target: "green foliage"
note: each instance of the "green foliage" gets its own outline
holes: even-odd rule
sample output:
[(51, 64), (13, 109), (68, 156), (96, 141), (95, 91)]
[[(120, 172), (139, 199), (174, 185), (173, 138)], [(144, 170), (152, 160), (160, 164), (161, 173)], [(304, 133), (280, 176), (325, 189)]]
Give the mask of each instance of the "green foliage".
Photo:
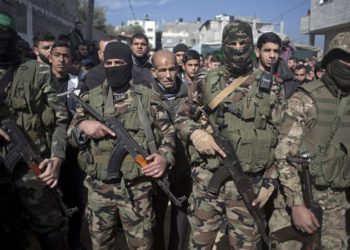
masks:
[[(108, 33), (108, 24), (106, 24), (106, 9), (105, 7), (97, 6), (95, 4), (94, 8), (93, 27), (96, 29), (105, 33)], [(78, 11), (79, 18), (82, 22), (86, 22), (87, 21), (88, 1), (89, 0), (78, 0), (79, 4)]]

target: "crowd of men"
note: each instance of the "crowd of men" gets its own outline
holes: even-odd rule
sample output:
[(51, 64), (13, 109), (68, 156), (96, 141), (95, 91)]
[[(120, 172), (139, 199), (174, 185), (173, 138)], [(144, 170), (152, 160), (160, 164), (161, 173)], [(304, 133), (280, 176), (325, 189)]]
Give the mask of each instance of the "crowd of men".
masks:
[[(84, 41), (79, 21), (68, 36), (61, 35), (56, 39), (52, 34), (37, 34), (33, 40), (35, 58), (29, 58), (31, 54), (18, 49), (20, 39), (15, 30), (14, 19), (8, 13), (0, 12), (0, 142), (1, 244), (10, 249), (25, 249), (29, 246), (25, 238), (27, 229), (35, 236), (42, 249), (86, 249), (80, 238), (83, 215), (88, 223), (92, 249), (101, 250), (115, 249), (120, 242), (116, 241), (116, 230), (122, 228), (129, 249), (212, 249), (220, 229), (228, 238), (229, 249), (348, 249), (345, 214), (349, 206), (346, 195), (350, 184), (350, 32), (339, 33), (330, 41), (329, 49), (319, 63), (313, 59), (298, 62), (294, 57), (283, 58), (282, 53), (284, 43), (278, 35), (272, 32), (262, 34), (254, 46), (251, 25), (236, 19), (225, 26), (222, 35), (222, 59), (213, 53), (204, 57), (183, 43), (176, 45), (172, 51), (158, 50), (151, 55), (147, 37), (141, 33), (135, 34), (128, 45), (109, 35), (99, 41), (97, 50)], [(28, 152), (18, 152), (13, 144), (12, 132), (6, 126), (9, 120), (14, 122), (28, 142)], [(170, 230), (165, 229), (165, 216), (171, 203)], [(65, 206), (76, 210), (72, 215)], [(63, 200), (55, 194), (63, 192)], [(170, 238), (166, 246), (165, 238)]]

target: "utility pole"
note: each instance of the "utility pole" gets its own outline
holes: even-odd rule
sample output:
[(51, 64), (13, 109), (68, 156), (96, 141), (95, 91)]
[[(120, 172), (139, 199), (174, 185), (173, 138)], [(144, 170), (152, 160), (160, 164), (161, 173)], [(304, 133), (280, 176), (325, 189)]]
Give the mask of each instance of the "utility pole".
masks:
[(93, 21), (94, 7), (94, 0), (88, 0), (87, 18), (86, 36), (86, 39), (90, 41), (92, 40)]

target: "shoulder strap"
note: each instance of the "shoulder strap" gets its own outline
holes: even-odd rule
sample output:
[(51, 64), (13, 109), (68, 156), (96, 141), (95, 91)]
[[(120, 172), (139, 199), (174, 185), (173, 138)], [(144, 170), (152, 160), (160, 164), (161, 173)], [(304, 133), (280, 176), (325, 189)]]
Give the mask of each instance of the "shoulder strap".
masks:
[(309, 83), (298, 86), (298, 89), (300, 89), (308, 93), (310, 93), (317, 89), (321, 88), (325, 86), (324, 83), (323, 83), (319, 80), (315, 80), (311, 82), (309, 82)]
[[(36, 74), (38, 74), (37, 69), (37, 62), (33, 60), (30, 60), (20, 65), (16, 73), (15, 80), (12, 84), (13, 91), (12, 92), (12, 97), (10, 98), (14, 98), (15, 95), (17, 90), (17, 86), (19, 82), (23, 82), (24, 84), (23, 89), (24, 87), (24, 91), (26, 102), (28, 103), (28, 107), (29, 111), (31, 114), (33, 113), (31, 105), (30, 97), (31, 91), (31, 86), (29, 85), (33, 84), (36, 78)], [(27, 72), (26, 76), (25, 72)], [(27, 78), (31, 78), (30, 80)]]
[(208, 107), (212, 110), (216, 108), (222, 101), (236, 89), (249, 78), (249, 76), (241, 77), (243, 76), (236, 78), (232, 83), (225, 88), (217, 95), (212, 99), (208, 105)]
[[(155, 141), (154, 135), (151, 127), (149, 117), (148, 119), (146, 111), (143, 105), (141, 100), (140, 95), (136, 90), (135, 92), (138, 103), (138, 112), (139, 118), (143, 127), (146, 138), (147, 143), (151, 153), (155, 153), (158, 152)], [(145, 93), (142, 95), (149, 95), (149, 93)], [(150, 102), (150, 100), (146, 100), (149, 102)], [(151, 98), (146, 98), (149, 99)]]

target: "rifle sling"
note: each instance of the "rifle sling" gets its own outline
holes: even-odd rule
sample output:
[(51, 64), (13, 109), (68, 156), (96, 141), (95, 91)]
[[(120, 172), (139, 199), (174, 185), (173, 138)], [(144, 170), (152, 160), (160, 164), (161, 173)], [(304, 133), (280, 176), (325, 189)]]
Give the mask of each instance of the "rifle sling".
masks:
[(248, 76), (243, 77), (241, 76), (236, 79), (230, 84), (225, 88), (209, 102), (208, 107), (212, 110), (213, 110), (229, 95), (235, 90), (250, 77)]
[(150, 123), (150, 121), (143, 106), (139, 95), (137, 93), (136, 95), (138, 103), (138, 112), (139, 118), (142, 124), (146, 138), (147, 143), (151, 153), (157, 153), (158, 151), (155, 143), (155, 139), (153, 133)]

